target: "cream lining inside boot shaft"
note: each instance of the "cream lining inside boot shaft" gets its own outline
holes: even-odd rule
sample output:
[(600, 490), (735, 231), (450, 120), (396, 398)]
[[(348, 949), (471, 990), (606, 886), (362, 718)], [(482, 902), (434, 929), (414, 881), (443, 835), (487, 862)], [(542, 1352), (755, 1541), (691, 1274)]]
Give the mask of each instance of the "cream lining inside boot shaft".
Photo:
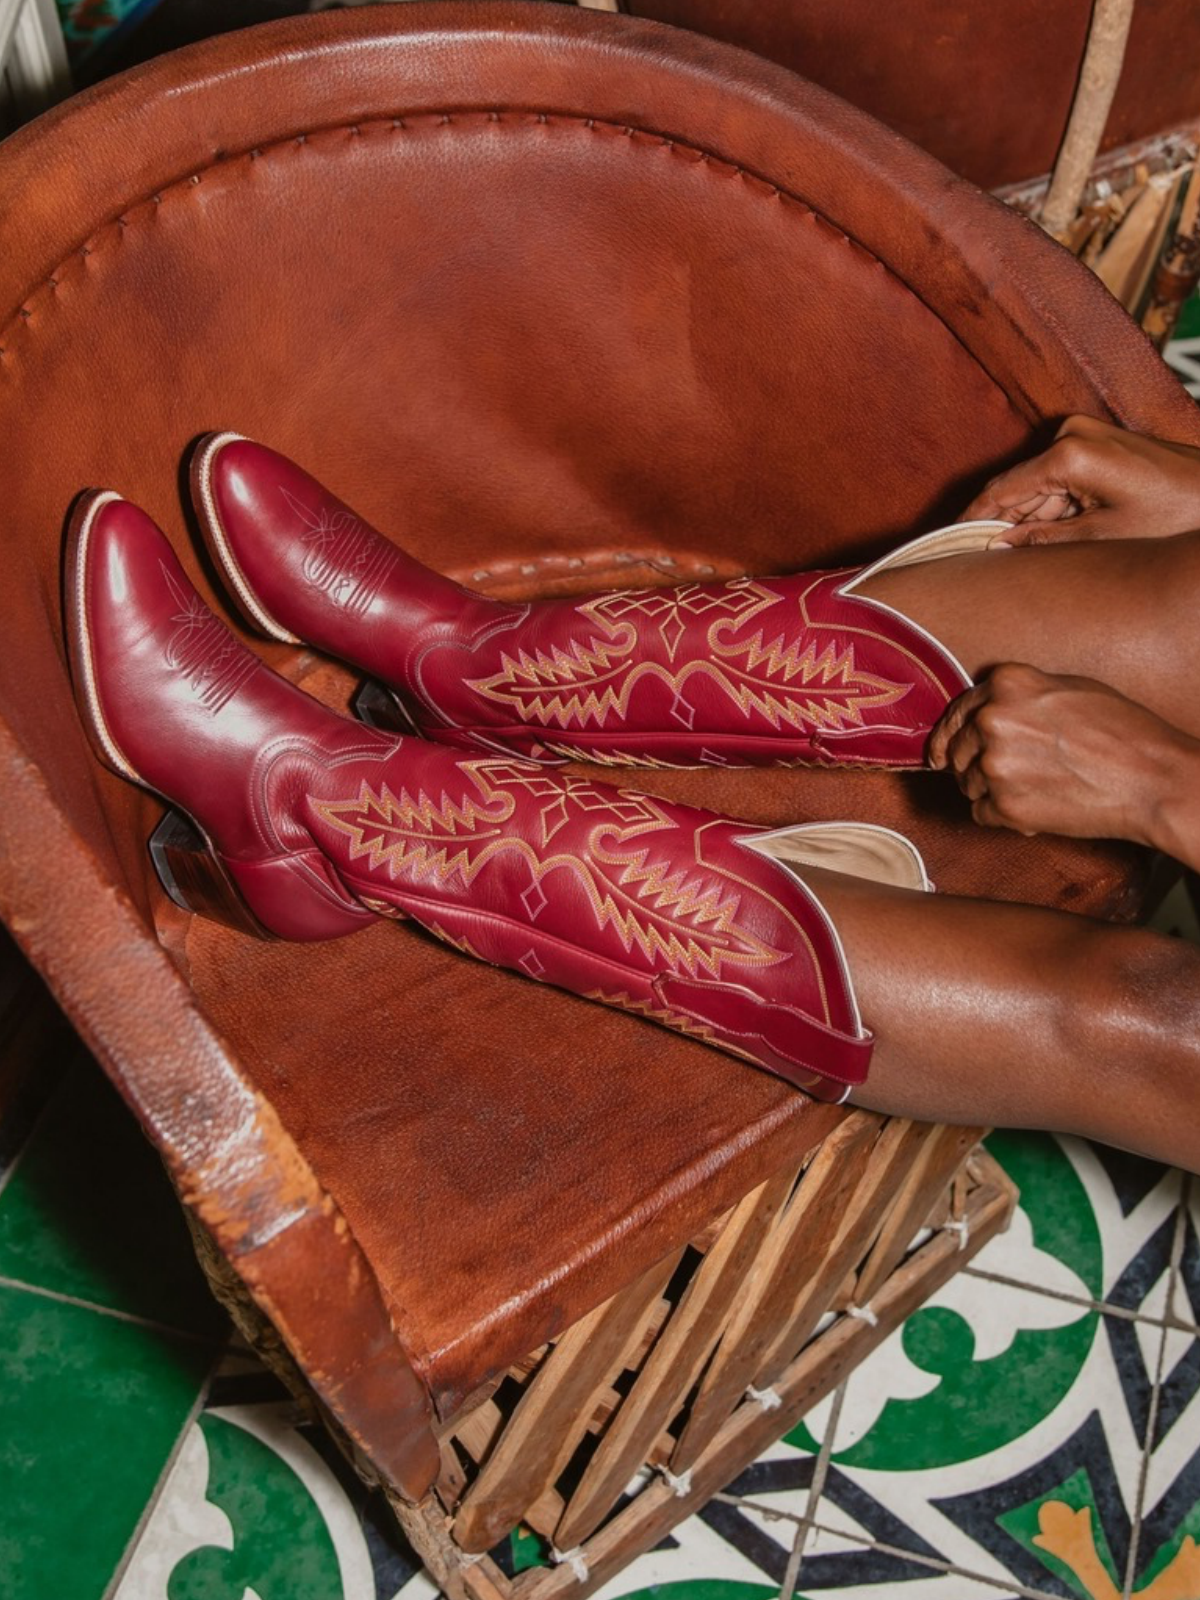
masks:
[[(1001, 521), (977, 521), (953, 524), (917, 538), (882, 557), (857, 573), (840, 586), (839, 593), (848, 596), (854, 594), (860, 585), (879, 573), (960, 555), (978, 553), (988, 549), (995, 535), (1010, 528), (1011, 524)], [(973, 681), (971, 676), (943, 642), (905, 613), (873, 596), (858, 594), (859, 603), (898, 618), (932, 644), (959, 673), (964, 686), (970, 686)]]
[(743, 837), (740, 843), (787, 866), (812, 866), (891, 886), (922, 892), (934, 890), (919, 852), (912, 843), (897, 831), (876, 825), (852, 822), (798, 824)]
[(853, 975), (836, 924), (816, 891), (805, 880), (801, 868), (805, 866), (820, 868), (894, 887), (922, 892), (934, 891), (918, 849), (899, 832), (876, 825), (847, 822), (799, 824), (740, 838), (739, 843), (775, 863), (797, 881), (821, 915), (834, 940), (859, 1037), (871, 1036), (863, 1024)]
[(890, 552), (864, 568), (842, 586), (842, 593), (851, 594), (861, 583), (882, 572), (958, 555), (976, 553), (988, 549), (997, 533), (1011, 530), (1012, 523), (997, 520), (956, 523), (918, 537)]

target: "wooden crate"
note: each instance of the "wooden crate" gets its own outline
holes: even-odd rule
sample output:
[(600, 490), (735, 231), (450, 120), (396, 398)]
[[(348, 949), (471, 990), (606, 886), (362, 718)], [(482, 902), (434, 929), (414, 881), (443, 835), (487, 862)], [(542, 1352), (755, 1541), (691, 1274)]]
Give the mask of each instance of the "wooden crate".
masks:
[[(844, 1379), (857, 1364), (1009, 1221), (1017, 1196), (1011, 1183), (975, 1141), (980, 1130), (940, 1128), (857, 1112), (833, 1131), (798, 1170), (783, 1171), (751, 1193), (702, 1235), (474, 1398), (441, 1428), (443, 1467), (435, 1492), (418, 1508), (392, 1497), (398, 1519), (451, 1600), (542, 1600), (589, 1595), (709, 1499)], [(518, 1522), (536, 1531), (554, 1552), (554, 1564), (508, 1580), (487, 1553)]]
[[(442, 1469), (434, 1491), (418, 1506), (381, 1484), (403, 1528), (450, 1600), (546, 1600), (591, 1594), (708, 1500), (817, 1403), (1010, 1220), (1016, 1189), (976, 1141), (982, 1130), (940, 1127), (854, 1111), (803, 1160), (760, 1185), (695, 1239), (480, 1391), (439, 1427)], [(224, 1260), (200, 1234), (198, 1252), (215, 1290), (251, 1343), (300, 1397), (313, 1404), (307, 1384)], [(488, 1552), (520, 1523), (540, 1535), (553, 1552), (553, 1564), (508, 1579)], [(339, 1441), (368, 1482), (380, 1481), (341, 1436)]]

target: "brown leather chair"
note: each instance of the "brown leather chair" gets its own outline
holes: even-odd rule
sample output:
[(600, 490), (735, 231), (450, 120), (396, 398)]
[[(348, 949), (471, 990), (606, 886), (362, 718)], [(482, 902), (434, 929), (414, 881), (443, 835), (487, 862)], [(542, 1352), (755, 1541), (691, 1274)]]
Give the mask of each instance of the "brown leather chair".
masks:
[[(953, 513), (984, 476), (1076, 409), (1199, 443), (1197, 412), (1139, 334), (1085, 271), (1025, 223), (859, 113), (774, 66), (658, 25), (539, 4), (445, 4), (336, 12), (221, 38), (107, 82), (0, 147), (0, 414), (5, 643), (0, 659), (0, 912), (143, 1122), (195, 1218), (216, 1284), (292, 1373), (389, 1489), (431, 1566), (453, 1594), (507, 1594), (482, 1552), (520, 1516), (573, 1556), (536, 1594), (598, 1582), (721, 1484), (971, 1253), (945, 1232), (905, 1254), (920, 1222), (970, 1221), (972, 1248), (1003, 1222), (1012, 1196), (963, 1131), (916, 1127), (817, 1104), (716, 1051), (469, 961), (402, 927), (307, 948), (267, 943), (179, 914), (157, 889), (145, 850), (161, 808), (99, 767), (73, 710), (58, 593), (65, 518), (81, 487), (109, 484), (154, 514), (206, 591), (179, 476), (190, 439), (231, 427), (290, 453), (418, 555), (491, 592), (530, 593), (796, 567), (879, 546)], [(1140, 863), (1114, 848), (983, 835), (934, 778), (834, 773), (649, 772), (639, 782), (759, 820), (871, 816), (915, 835), (942, 887), (1126, 916), (1137, 908)], [(262, 653), (317, 694), (344, 705), (354, 684), (337, 665), (260, 641)], [(620, 1492), (642, 1465), (667, 1468), (620, 1512)], [(869, 1299), (874, 1319), (839, 1316), (812, 1339), (823, 1313)]]
[[(1079, 77), (1093, 8), (1092, 0), (913, 0), (892, 7), (866, 0), (625, 0), (621, 8), (750, 48), (802, 74), (866, 110), (980, 186), (995, 189), (1035, 179), (1051, 170), (1063, 137)], [(1103, 154), (1178, 128), (1200, 126), (1200, 56), (1193, 0), (1136, 0), (1124, 64), (1101, 144)]]

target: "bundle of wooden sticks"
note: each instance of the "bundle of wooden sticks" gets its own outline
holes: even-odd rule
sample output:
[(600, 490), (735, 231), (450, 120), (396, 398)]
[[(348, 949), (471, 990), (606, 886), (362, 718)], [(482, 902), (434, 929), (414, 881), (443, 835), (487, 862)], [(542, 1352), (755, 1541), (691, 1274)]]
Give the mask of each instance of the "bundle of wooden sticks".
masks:
[[(1055, 237), (1091, 268), (1160, 348), (1171, 337), (1181, 308), (1200, 282), (1200, 129), (1155, 140), (1094, 167), (1074, 219)], [(1044, 181), (1003, 192), (999, 197), (1037, 220), (1047, 188)]]

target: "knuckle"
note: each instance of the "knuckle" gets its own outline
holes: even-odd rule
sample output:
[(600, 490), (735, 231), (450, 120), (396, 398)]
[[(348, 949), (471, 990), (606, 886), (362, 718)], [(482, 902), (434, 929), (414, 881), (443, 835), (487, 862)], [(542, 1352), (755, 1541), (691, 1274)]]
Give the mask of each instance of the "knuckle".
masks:
[(1094, 447), (1092, 442), (1076, 434), (1069, 434), (1059, 439), (1053, 448), (1056, 456), (1056, 463), (1068, 478), (1084, 470), (1091, 459)]
[(1009, 827), (1015, 827), (1016, 823), (1011, 808), (1001, 799), (997, 799), (994, 794), (990, 797), (989, 810), (989, 818), (994, 826)]
[(1113, 432), (1112, 426), (1101, 419), (1086, 413), (1072, 413), (1065, 418), (1056, 433), (1056, 438), (1084, 435), (1091, 436)]
[(1037, 669), (1025, 663), (1015, 662), (1006, 662), (995, 667), (991, 675), (991, 681), (994, 692), (1000, 696), (1009, 696), (1023, 694), (1038, 682), (1040, 675)]

